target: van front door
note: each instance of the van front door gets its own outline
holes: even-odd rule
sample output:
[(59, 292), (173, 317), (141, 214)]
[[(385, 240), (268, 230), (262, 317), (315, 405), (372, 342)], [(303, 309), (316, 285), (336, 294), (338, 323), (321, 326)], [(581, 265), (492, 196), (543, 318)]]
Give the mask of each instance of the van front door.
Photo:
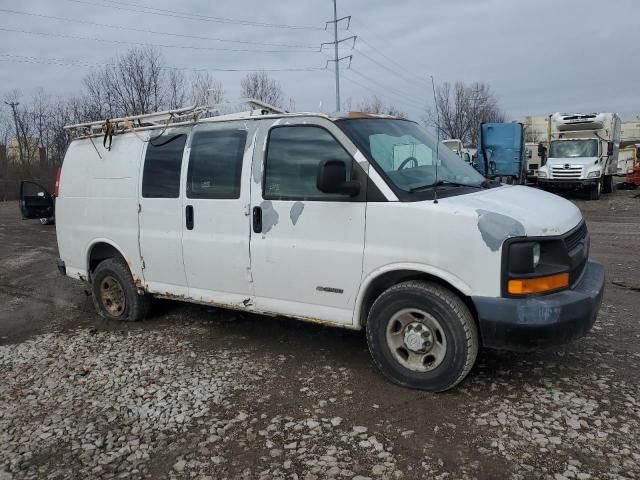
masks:
[(235, 125), (231, 123), (200, 125), (194, 128), (187, 153), (188, 159), (184, 205), (185, 219), (182, 243), (184, 263), (191, 298), (200, 301), (248, 307), (253, 299), (253, 290), (250, 281), (249, 246), (250, 226), (249, 207), (250, 197), (249, 190), (252, 148), (247, 147), (247, 129), (243, 123)]
[[(365, 174), (335, 137), (343, 134), (330, 122), (310, 117), (297, 119), (296, 124), (275, 125), (260, 132), (256, 144), (267, 148), (256, 148), (253, 165), (252, 203), (251, 267), (256, 297), (256, 307), (260, 310), (351, 325), (353, 307), (361, 279), (365, 230)], [(322, 160), (343, 160), (348, 166), (348, 177), (361, 183), (361, 192), (356, 196), (323, 193), (316, 188), (318, 166)]]
[(159, 136), (154, 136), (148, 141), (142, 171), (139, 220), (140, 249), (143, 262), (143, 273), (146, 286), (150, 292), (165, 295), (186, 296), (188, 291), (182, 255), (183, 209), (180, 186), (183, 155), (188, 135), (187, 129), (172, 129)]

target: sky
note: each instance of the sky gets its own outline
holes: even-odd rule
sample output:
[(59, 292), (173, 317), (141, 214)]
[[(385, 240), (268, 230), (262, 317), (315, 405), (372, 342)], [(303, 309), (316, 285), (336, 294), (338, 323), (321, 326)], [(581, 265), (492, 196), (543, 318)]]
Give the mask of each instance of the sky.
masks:
[[(375, 95), (404, 112), (412, 119), (422, 120), (426, 106), (432, 102), (431, 75), (436, 83), (481, 81), (490, 84), (508, 118), (557, 112), (614, 111), (628, 117), (640, 112), (640, 1), (634, 0), (356, 0), (338, 0), (338, 17), (351, 15), (349, 30), (341, 21), (340, 38), (357, 36), (354, 50), (350, 40), (341, 44), (340, 56), (352, 55), (352, 61), (341, 62), (342, 109), (356, 109), (363, 100)], [(276, 70), (269, 73), (282, 84), (286, 99), (299, 111), (335, 111), (335, 84), (331, 46), (319, 46), (334, 39), (331, 24), (326, 32), (324, 22), (333, 18), (333, 0), (113, 0), (0, 0), (0, 94), (18, 87), (26, 98), (40, 87), (54, 94), (79, 94), (83, 87), (82, 79), (87, 73), (132, 47), (132, 43), (159, 45), (169, 65), (180, 68), (208, 70), (223, 83), (227, 99), (234, 100), (240, 97), (240, 80), (247, 72), (222, 70)]]

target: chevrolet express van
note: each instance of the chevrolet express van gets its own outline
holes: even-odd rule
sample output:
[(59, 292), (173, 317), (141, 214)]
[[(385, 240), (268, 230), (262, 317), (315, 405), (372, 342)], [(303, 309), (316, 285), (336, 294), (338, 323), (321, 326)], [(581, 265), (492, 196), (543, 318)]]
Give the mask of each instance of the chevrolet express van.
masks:
[[(145, 317), (151, 297), (161, 297), (304, 320), (364, 331), (373, 360), (386, 377), (403, 386), (441, 392), (461, 382), (473, 367), (479, 348), (524, 349), (570, 341), (588, 332), (596, 317), (604, 289), (604, 267), (589, 259), (589, 234), (579, 209), (562, 197), (523, 186), (509, 186), (489, 181), (413, 122), (385, 116), (266, 113), (251, 113), (209, 118), (177, 114), (165, 121), (139, 118), (111, 121), (114, 138), (104, 139), (96, 123), (76, 129), (83, 133), (69, 145), (61, 172), (55, 210), (60, 272), (90, 284), (97, 312), (108, 320), (139, 320)], [(32, 202), (42, 206), (45, 193), (21, 199), (23, 212), (28, 218)]]

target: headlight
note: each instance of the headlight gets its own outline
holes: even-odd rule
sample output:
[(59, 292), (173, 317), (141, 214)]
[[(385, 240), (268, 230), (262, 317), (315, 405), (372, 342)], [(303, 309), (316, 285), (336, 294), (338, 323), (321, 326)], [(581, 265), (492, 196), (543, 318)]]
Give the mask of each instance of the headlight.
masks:
[(528, 274), (534, 272), (540, 261), (541, 250), (539, 242), (513, 242), (509, 248), (509, 269), (511, 273)]
[(589, 172), (587, 178), (599, 178), (601, 174), (601, 172), (599, 171), (591, 171), (593, 172)]
[(547, 178), (547, 173), (543, 171), (539, 170), (538, 171), (538, 178)]
[(551, 238), (540, 241), (533, 240), (529, 241), (525, 238), (505, 241), (503, 256), (503, 294), (514, 296), (545, 293), (559, 290), (568, 287), (570, 279), (569, 271), (571, 266), (571, 261), (568, 255), (564, 240), (559, 238)]

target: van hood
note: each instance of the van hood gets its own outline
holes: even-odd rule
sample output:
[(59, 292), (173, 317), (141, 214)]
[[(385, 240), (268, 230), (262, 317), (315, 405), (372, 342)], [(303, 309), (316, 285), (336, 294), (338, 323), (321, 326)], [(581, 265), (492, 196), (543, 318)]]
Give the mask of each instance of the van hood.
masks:
[(564, 234), (577, 226), (582, 220), (582, 215), (579, 209), (571, 202), (559, 196), (538, 189), (521, 186), (505, 186), (484, 190), (476, 193), (440, 199), (440, 204), (451, 206), (455, 210), (464, 210), (473, 209), (478, 217), (478, 226), (482, 232), (487, 229), (495, 229), (505, 233), (500, 242), (507, 238), (517, 236), (550, 236)]

